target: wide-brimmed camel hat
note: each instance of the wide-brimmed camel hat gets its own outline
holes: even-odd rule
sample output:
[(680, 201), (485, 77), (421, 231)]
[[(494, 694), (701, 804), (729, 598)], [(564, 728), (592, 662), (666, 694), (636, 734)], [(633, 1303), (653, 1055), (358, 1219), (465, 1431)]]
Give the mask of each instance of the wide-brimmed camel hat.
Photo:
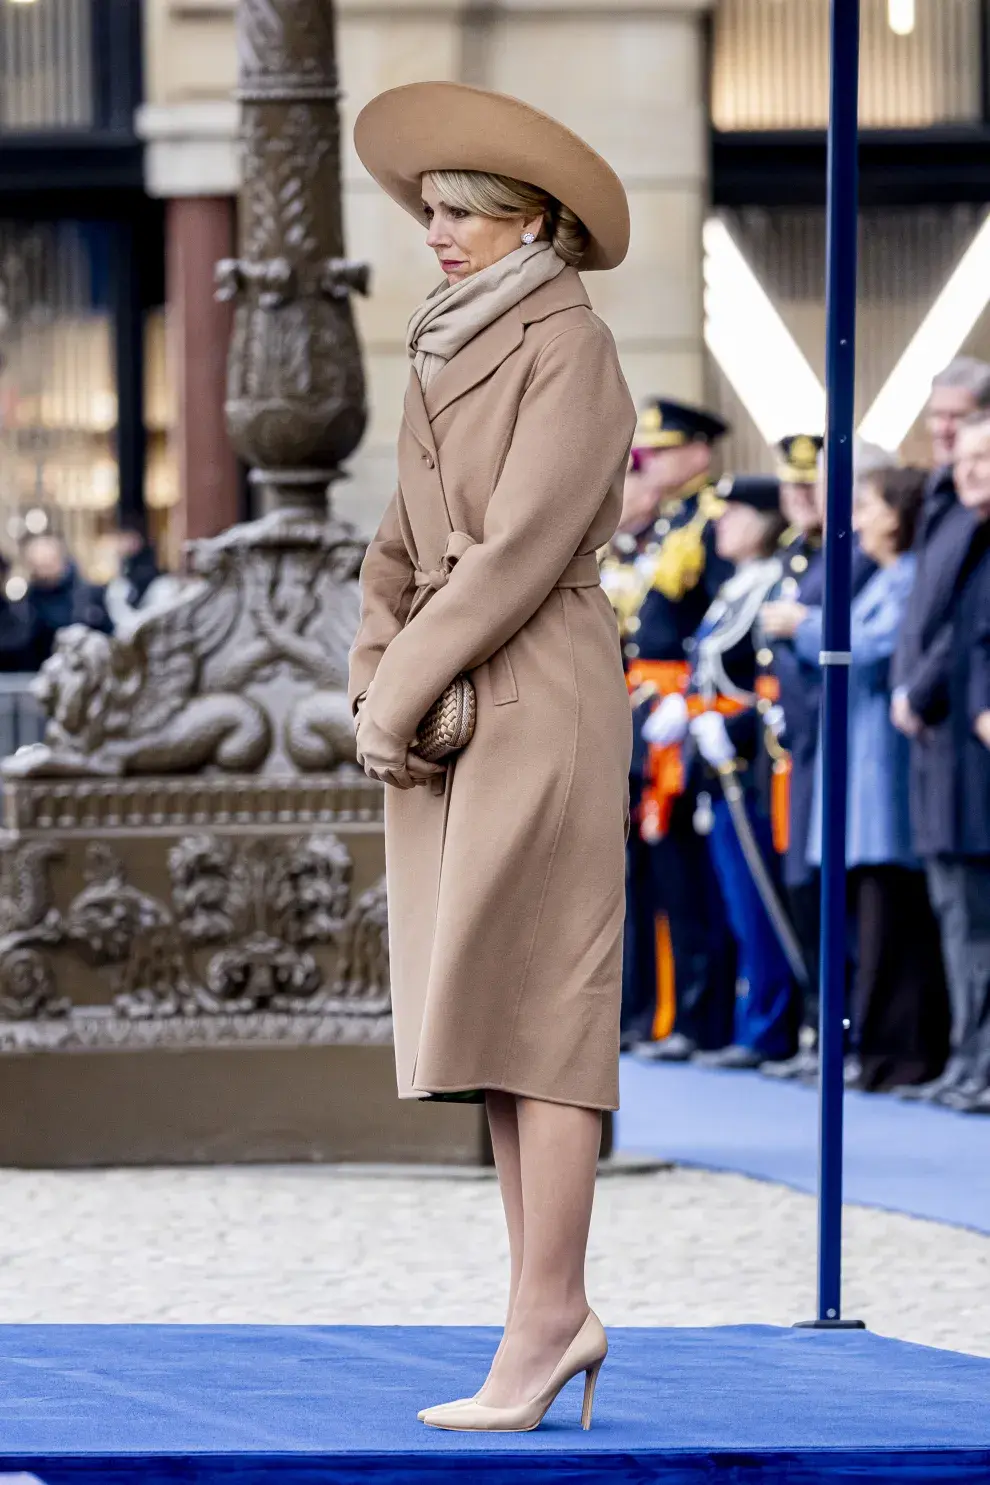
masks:
[(591, 241), (578, 267), (582, 271), (614, 268), (625, 258), (629, 241), (629, 209), (623, 184), (605, 160), (573, 132), (549, 116), (514, 97), (450, 82), (423, 82), (393, 88), (372, 99), (359, 114), (354, 129), (355, 146), (363, 165), (389, 195), (422, 222), (421, 179), (424, 173), (442, 169), (485, 171), (517, 179), (546, 191), (573, 211), (587, 228)]

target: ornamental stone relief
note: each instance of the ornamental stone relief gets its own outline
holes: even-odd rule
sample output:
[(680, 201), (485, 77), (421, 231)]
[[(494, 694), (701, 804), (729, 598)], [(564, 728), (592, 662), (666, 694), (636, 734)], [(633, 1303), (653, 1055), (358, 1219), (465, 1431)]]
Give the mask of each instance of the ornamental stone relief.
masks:
[[(133, 885), (118, 854), (104, 841), (87, 846), (84, 884), (61, 914), (53, 904), (48, 870), (57, 852), (37, 841), (10, 845), (1, 854), (3, 892), (0, 909), (0, 1046), (167, 1042), (222, 1042), (228, 1031), (235, 1040), (389, 1040), (390, 1028), (387, 917), (383, 880), (353, 898), (351, 853), (337, 833), (321, 832), (275, 841), (233, 840), (207, 832), (180, 837), (168, 852), (169, 897), (163, 901)], [(100, 974), (106, 986), (105, 1004), (88, 1008), (56, 994), (51, 950), (75, 955)], [(186, 1032), (162, 1032), (164, 1022), (182, 1022)], [(135, 1024), (135, 1036), (127, 1037), (125, 1023)]]

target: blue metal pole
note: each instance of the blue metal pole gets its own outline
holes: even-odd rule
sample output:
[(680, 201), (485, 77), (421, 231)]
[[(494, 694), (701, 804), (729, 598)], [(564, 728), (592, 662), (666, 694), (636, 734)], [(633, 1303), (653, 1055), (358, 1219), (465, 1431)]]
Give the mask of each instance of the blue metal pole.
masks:
[(828, 149), (827, 272), (826, 306), (827, 476), (823, 633), (823, 708), (822, 712), (823, 812), (821, 895), (820, 1130), (818, 1298), (818, 1324), (841, 1323), (841, 1242), (843, 1133), (843, 1071), (846, 956), (846, 848), (848, 713), (852, 538), (851, 529), (857, 268), (858, 166), (859, 0), (831, 0), (831, 80)]

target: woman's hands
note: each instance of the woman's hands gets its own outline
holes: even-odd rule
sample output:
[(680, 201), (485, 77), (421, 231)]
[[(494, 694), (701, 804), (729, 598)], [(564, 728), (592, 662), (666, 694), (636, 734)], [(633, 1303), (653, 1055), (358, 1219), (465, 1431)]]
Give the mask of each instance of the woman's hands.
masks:
[(358, 705), (356, 725), (357, 761), (370, 779), (401, 789), (407, 789), (428, 783), (445, 772), (443, 765), (427, 762), (410, 751), (406, 740), (380, 726), (369, 712), (363, 699)]
[(765, 634), (770, 638), (792, 638), (807, 615), (808, 609), (799, 602), (784, 599), (769, 602), (763, 605), (760, 611), (760, 623)]

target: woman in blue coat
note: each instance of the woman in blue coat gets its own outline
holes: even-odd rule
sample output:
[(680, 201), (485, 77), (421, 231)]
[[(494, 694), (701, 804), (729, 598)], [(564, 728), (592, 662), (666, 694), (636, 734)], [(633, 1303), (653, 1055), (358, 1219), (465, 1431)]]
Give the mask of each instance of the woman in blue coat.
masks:
[[(879, 472), (857, 488), (853, 522), (862, 550), (878, 568), (853, 602), (851, 632), (849, 787), (847, 858), (857, 923), (858, 962), (853, 995), (853, 1018), (861, 1066), (858, 1086), (871, 1091), (925, 1081), (938, 1074), (947, 1052), (947, 999), (937, 926), (929, 904), (924, 876), (911, 849), (908, 784), (908, 742), (890, 722), (890, 664), (913, 586), (915, 562), (911, 549), (926, 482), (923, 470), (899, 469)], [(822, 644), (822, 609), (798, 604), (778, 604), (764, 614), (777, 634), (791, 633), (799, 657), (816, 664)], [(820, 745), (809, 844), (809, 863), (819, 865), (821, 857), (821, 756)]]

